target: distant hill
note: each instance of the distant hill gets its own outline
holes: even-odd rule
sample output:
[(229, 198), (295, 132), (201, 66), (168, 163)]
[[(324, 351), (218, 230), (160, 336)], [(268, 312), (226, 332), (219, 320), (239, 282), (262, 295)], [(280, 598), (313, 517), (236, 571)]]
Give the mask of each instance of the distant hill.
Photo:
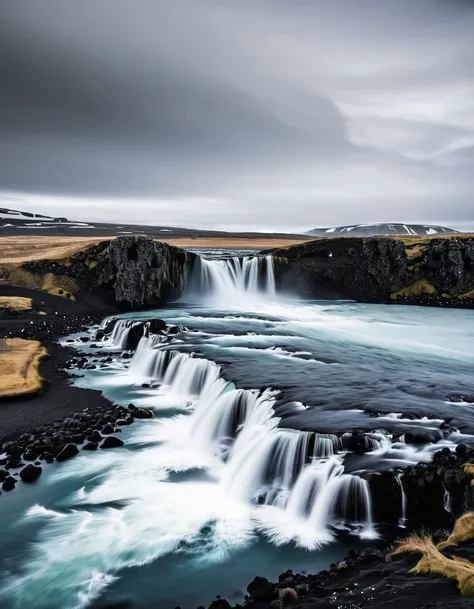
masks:
[(53, 228), (59, 225), (72, 228), (87, 228), (92, 225), (82, 222), (70, 221), (65, 217), (54, 217), (28, 212), (0, 207), (0, 228), (17, 227), (28, 229), (32, 229), (40, 227)]
[(308, 239), (307, 235), (299, 234), (247, 232), (243, 233), (188, 228), (158, 225), (154, 226), (118, 223), (86, 222), (71, 220), (65, 217), (54, 217), (41, 214), (0, 207), (0, 236), (18, 236), (22, 235), (43, 236), (66, 236), (101, 237), (140, 234), (156, 239), (187, 238), (191, 239), (210, 238), (227, 238), (231, 237), (261, 240), (270, 239), (289, 239), (304, 240)]
[(393, 223), (381, 223), (377, 224), (365, 224), (353, 225), (325, 228), (316, 228), (307, 232), (308, 235), (323, 237), (324, 236), (332, 237), (339, 236), (366, 236), (393, 235), (425, 235), (454, 234), (460, 232), (450, 228), (431, 225), (405, 224)]

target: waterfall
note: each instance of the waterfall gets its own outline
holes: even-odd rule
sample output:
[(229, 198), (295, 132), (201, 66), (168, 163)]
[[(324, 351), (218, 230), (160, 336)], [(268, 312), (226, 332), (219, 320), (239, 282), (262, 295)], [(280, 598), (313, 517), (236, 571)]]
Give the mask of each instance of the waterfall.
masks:
[(407, 500), (402, 481), (403, 474), (397, 473), (395, 477), (400, 488), (401, 492), (401, 516), (399, 520), (399, 526), (405, 529), (407, 520), (406, 514), (407, 506)]
[(181, 353), (177, 351), (163, 348), (160, 342), (161, 336), (142, 337), (132, 358), (130, 364), (129, 373), (135, 377), (156, 380), (169, 387), (172, 392), (183, 396), (194, 397), (204, 394), (207, 386), (211, 386), (218, 380), (225, 386), (225, 382), (219, 378), (220, 370), (218, 365), (205, 359), (197, 357), (194, 353)]
[(273, 257), (269, 255), (264, 257), (246, 257), (240, 258), (236, 257), (222, 260), (208, 260), (200, 258), (197, 263), (184, 292), (183, 300), (190, 301), (203, 298), (214, 301), (235, 303), (251, 296), (256, 297), (261, 296), (274, 297), (276, 292), (274, 266)]
[(186, 425), (179, 440), (185, 446), (218, 458), (220, 465), (219, 483), (225, 494), (242, 503), (276, 510), (291, 522), (305, 521), (320, 540), (331, 538), (330, 527), (355, 529), (362, 534), (373, 534), (371, 498), (367, 481), (358, 476), (345, 473), (342, 458), (343, 442), (337, 435), (279, 428), (280, 418), (275, 415), (275, 403), (278, 393), (270, 389), (263, 391), (236, 388), (234, 384), (223, 379), (220, 366), (193, 353), (180, 353), (163, 346), (155, 336), (143, 336), (131, 361), (130, 372), (135, 376), (143, 376), (159, 381), (166, 390), (193, 399), (193, 412), (186, 419)]
[(444, 490), (443, 501), (443, 506), (446, 512), (453, 514), (452, 513), (451, 496), (448, 490), (444, 484), (443, 486)]
[(148, 337), (142, 337), (139, 342), (136, 350), (131, 360), (129, 371), (134, 377), (146, 379), (159, 380), (163, 380), (164, 375), (172, 359), (177, 356), (179, 352), (171, 350), (158, 348), (162, 343), (161, 337), (156, 335), (152, 335)]
[[(137, 349), (142, 337), (149, 337), (153, 339), (155, 345), (163, 341), (164, 337), (162, 329), (167, 326), (161, 320), (155, 319), (144, 320), (122, 319), (118, 318), (107, 318), (102, 322), (94, 336), (94, 340), (106, 343), (111, 347), (116, 349), (129, 350)], [(101, 337), (97, 336), (101, 330)]]
[(122, 349), (127, 349), (127, 344), (128, 338), (130, 331), (135, 325), (140, 323), (135, 321), (125, 319), (120, 321), (120, 319), (116, 321), (111, 334), (108, 340), (115, 347)]
[(318, 458), (329, 457), (335, 454), (343, 448), (341, 440), (334, 434), (326, 434), (314, 433), (314, 446), (313, 457)]

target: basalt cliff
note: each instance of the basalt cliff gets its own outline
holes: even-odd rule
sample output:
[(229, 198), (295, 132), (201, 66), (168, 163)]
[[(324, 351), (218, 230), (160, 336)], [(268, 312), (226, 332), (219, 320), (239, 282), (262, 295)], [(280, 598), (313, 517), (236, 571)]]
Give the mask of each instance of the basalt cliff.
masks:
[(117, 306), (123, 309), (139, 309), (159, 306), (169, 301), (179, 298), (185, 283), (188, 272), (196, 258), (194, 254), (142, 236), (125, 236), (84, 247), (62, 258), (34, 260), (2, 265), (0, 269), (0, 283), (37, 289), (81, 303), (89, 304), (93, 308), (100, 308), (104, 304)]
[(284, 249), (270, 251), (277, 261), (279, 281), (282, 289), (295, 290), (302, 296), (313, 298), (326, 298), (337, 297), (357, 300), (362, 302), (415, 304), (420, 305), (474, 307), (474, 237), (457, 235), (450, 238), (434, 237), (389, 237), (319, 239)]

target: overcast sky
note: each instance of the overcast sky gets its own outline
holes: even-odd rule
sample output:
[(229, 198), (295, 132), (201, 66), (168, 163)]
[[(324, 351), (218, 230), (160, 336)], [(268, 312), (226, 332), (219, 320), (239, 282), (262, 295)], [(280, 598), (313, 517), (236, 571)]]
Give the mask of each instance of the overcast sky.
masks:
[(319, 226), (380, 221), (420, 221), (474, 227), (474, 0), (0, 0), (0, 205), (80, 219), (216, 228), (295, 231)]

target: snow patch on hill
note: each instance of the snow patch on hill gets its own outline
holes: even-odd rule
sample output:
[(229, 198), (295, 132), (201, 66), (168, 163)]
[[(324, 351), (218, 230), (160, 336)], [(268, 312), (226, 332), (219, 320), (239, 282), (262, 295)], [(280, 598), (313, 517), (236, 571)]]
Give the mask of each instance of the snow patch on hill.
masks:
[(389, 235), (413, 235), (411, 236), (421, 235), (453, 234), (459, 232), (450, 228), (432, 225), (405, 224), (397, 223), (381, 223), (377, 224), (362, 224), (325, 228), (316, 228), (311, 230), (306, 234), (317, 236), (366, 236)]

